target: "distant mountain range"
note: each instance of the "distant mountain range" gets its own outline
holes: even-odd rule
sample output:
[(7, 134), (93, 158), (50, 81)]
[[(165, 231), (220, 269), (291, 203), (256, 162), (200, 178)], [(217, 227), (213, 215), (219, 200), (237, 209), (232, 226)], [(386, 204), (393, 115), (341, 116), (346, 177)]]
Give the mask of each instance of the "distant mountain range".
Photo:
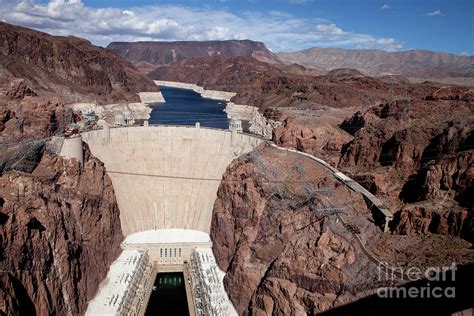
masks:
[(108, 49), (124, 57), (135, 64), (140, 63), (156, 64), (164, 65), (182, 61), (182, 60), (194, 57), (206, 57), (220, 55), (231, 57), (241, 56), (244, 57), (252, 57), (260, 61), (271, 63), (281, 63), (276, 55), (268, 50), (264, 43), (248, 40), (226, 40), (224, 41), (186, 41), (164, 42), (113, 42), (108, 45)]
[[(250, 40), (227, 40), (223, 41), (186, 41), (164, 42), (113, 42), (108, 45), (108, 49), (120, 55), (135, 65), (144, 73), (150, 73), (159, 66), (177, 63), (189, 58), (217, 56), (254, 58), (259, 61), (270, 63), (281, 69), (291, 67), (290, 71), (307, 74), (320, 74), (327, 73), (333, 69), (344, 68), (355, 69), (367, 75), (375, 76), (390, 75), (400, 75), (413, 78), (428, 79), (458, 78), (471, 79), (474, 75), (474, 56), (460, 56), (451, 54), (421, 50), (413, 50), (397, 52), (389, 52), (378, 50), (355, 50), (335, 48), (320, 48), (316, 47), (294, 52), (287, 52), (273, 53), (263, 43)], [(298, 65), (303, 65), (307, 69), (299, 69)]]
[(385, 75), (390, 74), (411, 77), (436, 78), (455, 77), (474, 77), (474, 56), (459, 56), (451, 54), (435, 52), (423, 50), (412, 50), (397, 52), (389, 52), (378, 50), (353, 50), (334, 48), (321, 48), (316, 47), (294, 52), (285, 52), (277, 53), (277, 55), (284, 63), (296, 63), (306, 67), (330, 70), (338, 68), (351, 68), (356, 69), (368, 75)]

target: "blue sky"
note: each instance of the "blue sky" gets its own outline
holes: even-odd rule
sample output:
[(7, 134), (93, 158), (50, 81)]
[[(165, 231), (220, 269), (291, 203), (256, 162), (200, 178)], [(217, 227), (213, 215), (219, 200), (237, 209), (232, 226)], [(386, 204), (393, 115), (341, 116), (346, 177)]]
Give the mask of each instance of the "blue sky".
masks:
[(392, 51), (412, 49), (416, 48), (460, 54), (474, 55), (474, 0), (272, 0), (186, 0), (174, 1), (124, 0), (120, 1), (66, 0), (35, 1), (31, 0), (0, 0), (0, 20), (33, 28), (59, 35), (74, 35), (86, 38), (99, 45), (105, 46), (111, 41), (164, 40), (183, 40), (240, 39), (247, 38), (265, 42), (272, 51), (292, 51), (315, 46), (363, 49), (382, 49)]

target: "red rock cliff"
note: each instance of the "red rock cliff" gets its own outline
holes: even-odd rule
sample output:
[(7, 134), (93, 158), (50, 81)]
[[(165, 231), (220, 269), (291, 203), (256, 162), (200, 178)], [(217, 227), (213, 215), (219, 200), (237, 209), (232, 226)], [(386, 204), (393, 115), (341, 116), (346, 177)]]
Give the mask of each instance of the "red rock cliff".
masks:
[[(255, 152), (245, 158), (233, 162), (226, 172), (218, 192), (218, 197), (214, 206), (211, 234), (213, 250), (220, 268), (227, 273), (224, 281), (226, 289), (239, 314), (252, 315), (291, 315), (314, 314), (354, 300), (374, 287), (375, 265), (364, 256), (350, 234), (334, 216), (326, 216), (323, 209), (337, 202), (317, 192), (318, 187), (329, 188), (336, 193), (339, 202), (348, 201), (362, 212), (368, 212), (360, 196), (343, 188), (323, 170), (310, 160), (264, 147), (261, 152)], [(358, 222), (364, 229), (365, 236), (375, 240), (380, 234), (371, 223), (359, 217)]]
[(0, 280), (0, 313), (11, 315), (76, 315), (84, 313), (88, 299), (93, 298), (111, 263), (119, 255), (122, 238), (119, 217), (119, 212), (111, 182), (106, 174), (103, 164), (86, 149), (83, 169), (77, 161), (67, 161), (54, 155), (45, 154), (32, 174), (13, 171), (6, 172), (0, 178), (0, 263), (2, 272)]
[(65, 102), (96, 101), (102, 103), (112, 103), (116, 101), (140, 101), (136, 93), (142, 91), (159, 91), (151, 80), (142, 75), (128, 62), (119, 56), (103, 48), (98, 47), (83, 39), (71, 37), (52, 36), (48, 34), (0, 22), (0, 76), (24, 78), (30, 87), (39, 95), (51, 95), (60, 96)]

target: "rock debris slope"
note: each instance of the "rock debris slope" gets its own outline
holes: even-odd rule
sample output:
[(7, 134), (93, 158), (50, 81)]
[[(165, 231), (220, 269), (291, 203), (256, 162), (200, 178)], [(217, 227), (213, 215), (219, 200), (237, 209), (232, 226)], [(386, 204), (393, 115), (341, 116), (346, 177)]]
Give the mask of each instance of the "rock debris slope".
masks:
[(142, 75), (128, 62), (119, 56), (105, 49), (93, 45), (86, 40), (70, 36), (66, 37), (55, 36), (25, 28), (0, 22), (0, 76), (20, 78), (24, 79), (27, 86), (33, 90), (39, 95), (51, 95), (60, 96), (64, 102), (77, 102), (96, 101), (100, 103), (111, 103), (117, 101), (140, 101), (136, 93), (143, 91), (159, 91), (153, 82)]

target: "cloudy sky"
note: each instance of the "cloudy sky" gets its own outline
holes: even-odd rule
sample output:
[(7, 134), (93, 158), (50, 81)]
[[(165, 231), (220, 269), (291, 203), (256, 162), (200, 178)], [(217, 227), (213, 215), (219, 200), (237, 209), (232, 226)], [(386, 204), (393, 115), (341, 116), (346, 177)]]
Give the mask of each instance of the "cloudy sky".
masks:
[(315, 46), (328, 47), (379, 49), (394, 51), (418, 48), (467, 55), (474, 55), (474, 0), (257, 0), (186, 0), (171, 1), (125, 0), (118, 1), (104, 0), (53, 0), (49, 1), (33, 0), (0, 0), (0, 20), (60, 35), (73, 35), (86, 38), (98, 45), (105, 46), (112, 41), (168, 40), (202, 40), (251, 39), (265, 42), (272, 51), (291, 51)]

